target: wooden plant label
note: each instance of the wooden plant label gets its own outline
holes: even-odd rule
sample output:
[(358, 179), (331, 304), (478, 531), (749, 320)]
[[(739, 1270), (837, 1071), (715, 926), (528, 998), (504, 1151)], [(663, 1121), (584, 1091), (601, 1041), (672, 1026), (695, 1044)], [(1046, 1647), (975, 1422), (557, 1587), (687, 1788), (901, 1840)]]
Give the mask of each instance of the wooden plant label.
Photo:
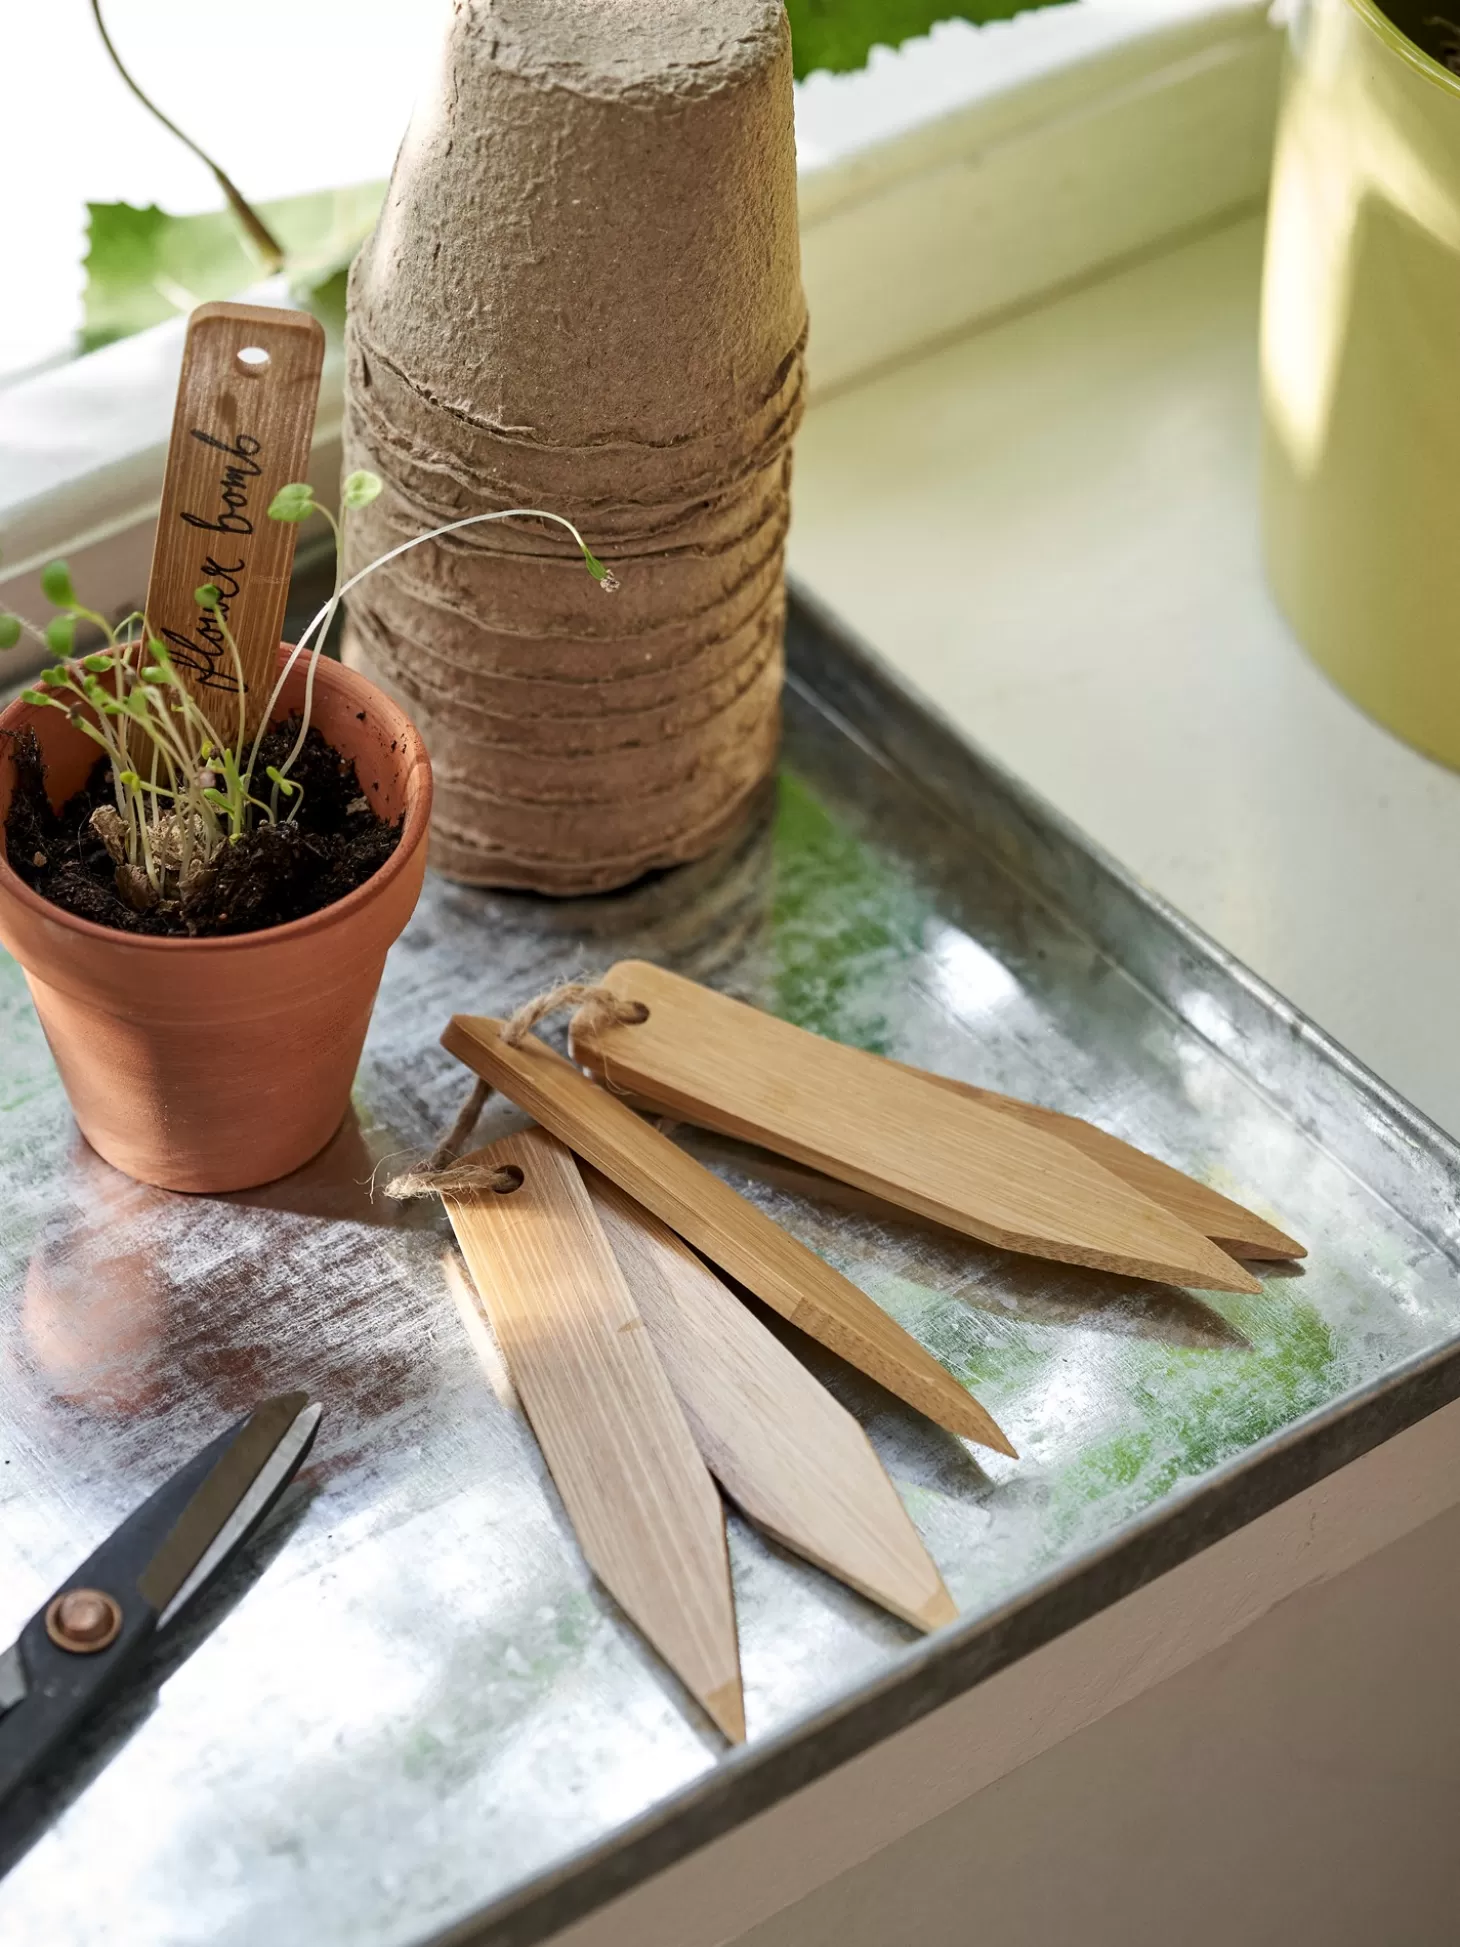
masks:
[(677, 1236), (601, 1174), (583, 1166), (590, 1197), (707, 1467), (746, 1514), (782, 1543), (919, 1628), (929, 1630), (955, 1619), (957, 1610), (880, 1461), (858, 1423)]
[(643, 1003), (644, 1021), (574, 1035), (573, 1055), (606, 1083), (714, 1130), (764, 1146), (996, 1247), (1059, 1261), (1198, 1288), (1258, 1293), (1261, 1284), (1202, 1234), (1063, 1139), (940, 1086), (921, 1073), (818, 1036), (645, 962), (623, 961), (603, 981), (619, 998)]
[(892, 1063), (1001, 1114), (1011, 1115), (1069, 1143), (1237, 1258), (1283, 1261), (1306, 1257), (1305, 1247), (1250, 1210), (1120, 1138), (1080, 1118), (921, 1069)]
[(535, 1129), (480, 1150), (467, 1160), (516, 1170), (522, 1181), (513, 1191), (475, 1190), (445, 1197), (448, 1214), (516, 1388), (590, 1566), (730, 1740), (742, 1741), (746, 1730), (722, 1506), (570, 1153), (547, 1134)]
[[(164, 640), (199, 706), (230, 745), (238, 733), (239, 674), (218, 618), (224, 618), (240, 653), (248, 732), (254, 731), (273, 684), (297, 532), (295, 524), (268, 519), (267, 509), (280, 487), (307, 476), (324, 352), (324, 332), (318, 320), (305, 313), (244, 304), (208, 303), (192, 312), (185, 345), (146, 603), (148, 631)], [(221, 592), (217, 613), (200, 610), (194, 592), (210, 582)]]
[(532, 1035), (518, 1047), (501, 1042), (499, 1020), (456, 1015), (441, 1038), (444, 1046), (666, 1225), (776, 1311), (936, 1422), (955, 1433), (1012, 1456), (1016, 1451), (990, 1415), (923, 1347), (846, 1278), (628, 1108)]

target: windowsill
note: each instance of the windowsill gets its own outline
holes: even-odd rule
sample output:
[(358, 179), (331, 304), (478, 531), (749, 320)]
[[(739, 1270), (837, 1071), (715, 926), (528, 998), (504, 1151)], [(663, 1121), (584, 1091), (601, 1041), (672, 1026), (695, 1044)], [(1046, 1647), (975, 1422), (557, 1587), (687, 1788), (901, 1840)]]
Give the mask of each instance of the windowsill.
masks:
[[(824, 394), (930, 343), (1256, 198), (1265, 184), (1278, 52), (1265, 0), (1079, 0), (978, 29), (953, 21), (894, 52), (880, 48), (859, 74), (814, 75), (797, 89), (803, 259), (813, 323), (812, 388)], [(64, 553), (92, 602), (107, 611), (137, 604), (145, 578), (184, 330), (181, 318), (0, 392), (0, 600), (28, 613), (43, 611), (36, 576), (44, 561)], [(342, 362), (337, 354), (326, 366), (312, 475), (327, 498), (337, 478)]]
[(1449, 1131), (1460, 1131), (1460, 1052), (1451, 1029), (1460, 886), (1448, 863), (1460, 808), (1460, 776), (1421, 756), (1364, 716), (1304, 654), (1269, 595), (1260, 555), (1256, 322), (1263, 225), (1254, 215), (916, 361), (813, 409), (799, 437), (792, 569), (951, 719)]

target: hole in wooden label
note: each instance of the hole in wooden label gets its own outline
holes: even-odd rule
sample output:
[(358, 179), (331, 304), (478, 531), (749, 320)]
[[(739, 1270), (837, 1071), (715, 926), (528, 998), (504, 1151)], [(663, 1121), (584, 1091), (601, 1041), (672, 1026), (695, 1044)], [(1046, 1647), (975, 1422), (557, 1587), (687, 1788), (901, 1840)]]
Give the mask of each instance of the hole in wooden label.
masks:
[(257, 346), (245, 346), (236, 353), (237, 362), (251, 373), (258, 373), (267, 368), (270, 362), (270, 354), (264, 348)]
[(524, 1173), (519, 1166), (508, 1164), (499, 1167), (496, 1172), (496, 1179), (492, 1185), (494, 1192), (500, 1195), (508, 1195), (521, 1188), (525, 1180)]
[(632, 1011), (624, 1023), (630, 1025), (642, 1024), (650, 1018), (650, 1009), (647, 1004), (640, 1002), (631, 1002), (629, 1005)]

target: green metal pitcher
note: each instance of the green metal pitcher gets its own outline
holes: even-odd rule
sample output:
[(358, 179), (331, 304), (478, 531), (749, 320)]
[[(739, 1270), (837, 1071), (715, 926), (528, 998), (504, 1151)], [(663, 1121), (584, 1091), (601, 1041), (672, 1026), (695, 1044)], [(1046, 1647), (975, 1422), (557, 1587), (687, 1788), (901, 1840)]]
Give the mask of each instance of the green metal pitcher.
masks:
[(1372, 716), (1424, 751), (1460, 769), (1460, 76), (1444, 63), (1460, 57), (1460, 0), (1451, 26), (1441, 0), (1381, 8), (1370, 0), (1306, 0), (1293, 16), (1270, 202), (1261, 326), (1265, 544), (1271, 584), (1297, 634), (1320, 665)]

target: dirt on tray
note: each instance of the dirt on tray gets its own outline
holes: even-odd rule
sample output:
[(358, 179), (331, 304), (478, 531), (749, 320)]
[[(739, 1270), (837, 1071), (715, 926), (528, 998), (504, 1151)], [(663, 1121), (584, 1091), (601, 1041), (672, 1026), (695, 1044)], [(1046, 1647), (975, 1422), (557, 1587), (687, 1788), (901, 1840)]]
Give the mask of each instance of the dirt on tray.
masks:
[[(373, 811), (363, 793), (353, 762), (337, 753), (312, 726), (289, 774), (303, 787), (303, 799), (294, 822), (260, 826), (223, 850), (212, 873), (183, 896), (139, 912), (118, 890), (118, 866), (90, 824), (97, 808), (115, 805), (108, 759), (100, 757), (85, 785), (54, 813), (46, 793), (44, 764), (34, 732), (24, 730), (15, 737), (16, 784), (5, 826), (6, 856), (13, 870), (39, 894), (76, 916), (133, 934), (198, 937), (247, 933), (283, 924), (326, 908), (359, 886), (387, 861), (399, 840), (402, 824), (388, 824)], [(255, 774), (262, 779), (269, 765), (280, 766), (300, 733), (298, 716), (272, 728), (261, 744)]]

